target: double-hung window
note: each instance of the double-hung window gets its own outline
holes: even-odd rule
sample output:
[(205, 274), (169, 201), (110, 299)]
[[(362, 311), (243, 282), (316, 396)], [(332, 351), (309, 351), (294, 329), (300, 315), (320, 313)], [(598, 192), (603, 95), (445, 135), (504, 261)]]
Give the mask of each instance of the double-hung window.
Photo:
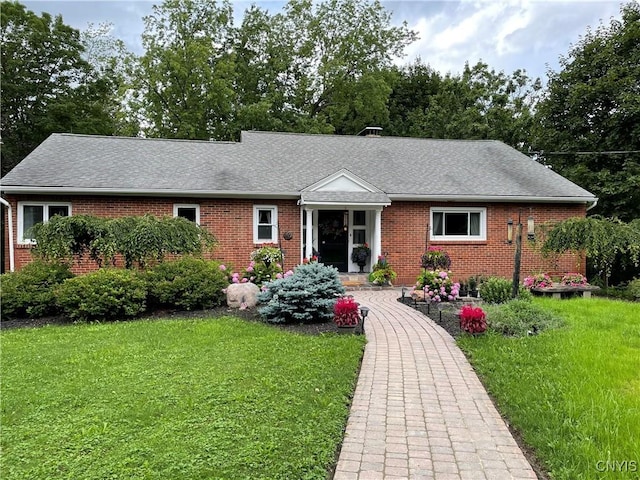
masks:
[(174, 204), (173, 209), (173, 213), (174, 217), (182, 217), (199, 225), (200, 223), (200, 205), (196, 204)]
[(433, 207), (431, 210), (431, 240), (456, 241), (460, 241), (477, 240), (482, 241), (486, 240), (486, 208), (476, 207)]
[(55, 215), (66, 216), (71, 216), (71, 203), (53, 202), (18, 202), (18, 243), (25, 244), (29, 244), (34, 243), (31, 230), (37, 224), (46, 222)]
[(263, 243), (278, 243), (277, 232), (277, 206), (261, 205), (255, 205), (253, 213), (254, 235), (254, 243), (258, 244)]

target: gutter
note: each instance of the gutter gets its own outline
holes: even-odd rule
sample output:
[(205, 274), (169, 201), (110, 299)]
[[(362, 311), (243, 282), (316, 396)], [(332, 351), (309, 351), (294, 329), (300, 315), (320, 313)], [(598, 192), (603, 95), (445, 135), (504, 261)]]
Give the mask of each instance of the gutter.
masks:
[(300, 192), (296, 191), (263, 192), (230, 190), (187, 190), (165, 189), (137, 189), (105, 188), (61, 187), (9, 186), (2, 186), (1, 191), (8, 194), (58, 194), (81, 195), (116, 195), (139, 196), (156, 196), (189, 197), (248, 198), (300, 199)]
[(12, 208), (9, 202), (4, 199), (0, 197), (0, 202), (7, 207), (8, 211), (8, 219), (9, 241), (9, 254), (10, 272), (15, 272), (14, 250), (13, 233), (13, 229)]
[(402, 201), (434, 201), (461, 202), (504, 202), (508, 201), (518, 203), (589, 203), (593, 204), (587, 209), (593, 208), (599, 199), (592, 196), (586, 196), (582, 197), (574, 196), (561, 197), (549, 196), (545, 197), (527, 196), (516, 196), (512, 195), (504, 196), (494, 196), (482, 195), (476, 196), (446, 195), (422, 195), (400, 194), (387, 194), (391, 200)]
[[(302, 191), (287, 191), (265, 192), (230, 190), (190, 190), (156, 189), (89, 188), (75, 187), (64, 187), (8, 186), (4, 185), (1, 189), (6, 194), (63, 194), (86, 195), (117, 195), (140, 196), (207, 197), (230, 198), (262, 198), (285, 199), (300, 199)], [(493, 195), (445, 195), (393, 194), (387, 193), (390, 200), (403, 201), (437, 201), (460, 202), (501, 202), (510, 201), (514, 202), (557, 203), (590, 203), (589, 210), (597, 204), (598, 198), (591, 196), (568, 196), (564, 197), (552, 196), (542, 197), (509, 195), (505, 196)]]

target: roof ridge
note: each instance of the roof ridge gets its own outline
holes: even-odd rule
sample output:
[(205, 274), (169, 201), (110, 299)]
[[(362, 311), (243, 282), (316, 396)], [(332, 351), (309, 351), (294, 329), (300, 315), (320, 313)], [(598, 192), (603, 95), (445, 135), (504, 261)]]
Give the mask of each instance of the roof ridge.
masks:
[[(280, 132), (272, 131), (250, 130), (242, 130), (241, 134), (281, 135), (294, 136), (330, 137), (343, 138), (359, 138), (364, 139), (369, 137), (360, 136), (353, 134), (327, 134), (319, 133), (297, 132)], [(449, 139), (425, 137), (417, 137), (392, 135), (388, 136), (381, 135), (374, 138), (379, 139), (384, 139), (424, 141), (451, 142), (475, 142), (498, 143), (505, 143), (498, 139)]]
[(222, 141), (214, 140), (188, 139), (158, 138), (159, 137), (134, 137), (130, 136), (108, 135), (81, 134), (73, 133), (53, 133), (52, 136), (79, 137), (96, 139), (100, 138), (107, 139), (134, 140), (140, 140), (166, 142), (202, 143), (209, 144), (238, 144), (241, 142), (221, 140)]

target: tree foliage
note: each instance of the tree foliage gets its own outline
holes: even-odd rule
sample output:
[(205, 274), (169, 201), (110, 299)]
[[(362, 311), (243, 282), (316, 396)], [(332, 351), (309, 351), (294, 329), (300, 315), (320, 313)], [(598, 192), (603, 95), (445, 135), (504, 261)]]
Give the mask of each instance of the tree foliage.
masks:
[[(544, 161), (560, 173), (594, 193), (600, 200), (593, 213), (619, 217), (626, 222), (640, 217), (640, 153), (600, 154), (596, 152), (639, 151), (640, 146), (640, 5), (636, 0), (621, 6), (622, 20), (613, 20), (607, 25), (602, 24), (595, 30), (589, 29), (583, 38), (560, 61), (561, 71), (551, 73), (547, 95), (539, 106), (537, 114), (536, 148), (543, 150)], [(574, 152), (594, 152), (587, 154), (578, 154)]]
[(609, 219), (598, 217), (579, 218), (575, 217), (549, 226), (543, 234), (544, 239), (541, 249), (544, 254), (560, 254), (566, 252), (571, 252), (586, 256), (604, 280), (606, 286), (608, 286), (608, 280), (611, 276), (613, 267), (618, 258), (622, 257), (625, 263), (638, 267), (640, 263), (640, 219), (627, 224), (617, 219)]
[(480, 62), (473, 66), (466, 64), (461, 75), (441, 74), (417, 60), (414, 64), (396, 70), (392, 93), (389, 102), (389, 121), (384, 130), (392, 135), (437, 138), (494, 139), (500, 140), (516, 148), (525, 149), (530, 144), (529, 134), (533, 119), (533, 114), (540, 95), (541, 88), (540, 79), (530, 79), (523, 70), (516, 70), (510, 75), (490, 69), (487, 64)]
[(215, 239), (208, 231), (194, 223), (180, 217), (166, 217), (159, 219), (150, 215), (139, 217), (126, 217), (107, 219), (86, 215), (77, 215), (68, 217), (55, 216), (46, 223), (37, 224), (33, 229), (33, 236), (37, 244), (34, 253), (42, 258), (69, 261), (79, 259), (88, 254), (91, 259), (100, 265), (114, 262), (117, 255), (122, 255), (126, 268), (131, 268), (136, 264), (142, 267), (150, 263), (162, 261), (167, 254), (198, 254), (215, 245)]
[(78, 31), (64, 24), (61, 16), (53, 17), (45, 12), (40, 17), (17, 2), (2, 2), (0, 10), (1, 28), (1, 69), (2, 79), (0, 97), (2, 151), (2, 176), (10, 170), (48, 136), (54, 132), (66, 132), (100, 134), (111, 134), (115, 127), (108, 106), (113, 87), (109, 78), (95, 72), (87, 61), (82, 58), (84, 48)]

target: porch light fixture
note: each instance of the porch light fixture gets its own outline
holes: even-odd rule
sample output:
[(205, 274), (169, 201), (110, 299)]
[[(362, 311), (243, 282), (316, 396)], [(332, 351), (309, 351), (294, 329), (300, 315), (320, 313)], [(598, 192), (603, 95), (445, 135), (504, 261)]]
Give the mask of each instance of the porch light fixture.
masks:
[(535, 239), (534, 220), (533, 216), (530, 212), (530, 214), (527, 221), (527, 236), (528, 240), (532, 241)]
[(510, 217), (507, 222), (507, 243), (510, 244), (513, 242), (513, 221)]
[(345, 232), (348, 231), (348, 221), (349, 223), (348, 216), (348, 211), (344, 211), (343, 222), (343, 229)]

